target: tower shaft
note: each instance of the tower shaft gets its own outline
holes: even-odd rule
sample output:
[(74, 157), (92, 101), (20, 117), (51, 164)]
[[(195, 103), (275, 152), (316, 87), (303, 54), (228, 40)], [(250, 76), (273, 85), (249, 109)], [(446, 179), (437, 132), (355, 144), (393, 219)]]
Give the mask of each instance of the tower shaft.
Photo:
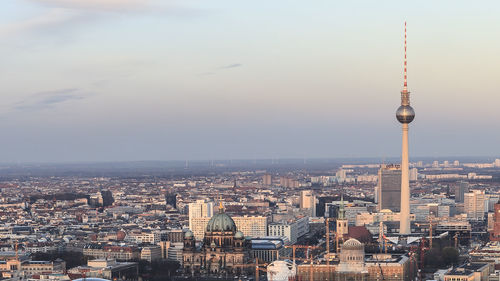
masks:
[(400, 234), (410, 234), (411, 231), (410, 226), (410, 204), (409, 199), (410, 199), (409, 176), (409, 164), (408, 133), (409, 127), (407, 123), (402, 124), (402, 146), (401, 169), (401, 197), (400, 220)]

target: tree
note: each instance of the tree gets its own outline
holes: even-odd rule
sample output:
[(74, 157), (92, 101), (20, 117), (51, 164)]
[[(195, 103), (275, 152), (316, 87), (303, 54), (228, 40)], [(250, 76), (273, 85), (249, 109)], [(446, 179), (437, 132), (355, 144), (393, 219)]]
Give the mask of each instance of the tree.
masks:
[(443, 263), (441, 252), (439, 248), (433, 248), (425, 252), (425, 263), (426, 267), (431, 267), (433, 268), (440, 267)]
[(442, 259), (444, 264), (447, 265), (454, 264), (458, 262), (459, 254), (457, 250), (453, 247), (444, 247), (442, 251)]

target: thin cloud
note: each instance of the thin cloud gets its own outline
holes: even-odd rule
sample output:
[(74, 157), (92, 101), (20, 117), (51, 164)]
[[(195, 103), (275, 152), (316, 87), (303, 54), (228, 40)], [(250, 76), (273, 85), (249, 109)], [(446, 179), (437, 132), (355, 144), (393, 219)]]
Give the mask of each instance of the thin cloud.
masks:
[(218, 68), (221, 69), (228, 69), (240, 67), (244, 66), (240, 63), (236, 63), (232, 64)]
[(70, 89), (65, 89), (35, 93), (25, 100), (17, 103), (14, 105), (13, 109), (17, 110), (26, 111), (34, 111), (41, 110), (54, 107), (55, 105), (67, 102), (73, 100), (81, 100), (85, 98), (84, 96), (79, 93), (79, 89), (75, 88), (68, 88)]
[(11, 23), (3, 25), (0, 25), (0, 37), (19, 34), (57, 26), (65, 25), (72, 21), (77, 19), (81, 16), (77, 13), (63, 9), (55, 8), (48, 11), (35, 17), (25, 20)]
[(202, 72), (204, 73), (199, 73), (198, 76), (206, 76), (213, 75), (216, 73), (214, 72)]
[(228, 65), (216, 68), (216, 70), (208, 72), (206, 72), (198, 73), (197, 76), (205, 76), (214, 75), (220, 70), (224, 70), (236, 68), (241, 67), (244, 65), (240, 63), (233, 63)]
[(31, 18), (0, 25), (0, 38), (15, 35), (19, 35), (40, 30), (65, 29), (71, 28), (78, 24), (101, 19), (110, 19), (109, 14), (116, 13), (126, 13), (139, 14), (146, 13), (158, 16), (185, 17), (190, 17), (204, 15), (206, 11), (181, 5), (182, 1), (172, 0), (165, 1), (151, 0), (27, 0), (43, 6), (47, 8), (44, 12)]
[(135, 11), (145, 9), (150, 5), (151, 1), (145, 0), (29, 0), (32, 2), (38, 3), (44, 5), (55, 7), (65, 8), (70, 9), (89, 10), (100, 11)]
[(185, 5), (185, 1), (175, 0), (28, 0), (30, 1), (47, 7), (58, 8), (62, 8), (70, 10), (85, 12), (102, 13), (144, 13), (155, 14), (159, 16), (190, 17), (206, 14), (206, 11), (197, 8), (193, 8)]

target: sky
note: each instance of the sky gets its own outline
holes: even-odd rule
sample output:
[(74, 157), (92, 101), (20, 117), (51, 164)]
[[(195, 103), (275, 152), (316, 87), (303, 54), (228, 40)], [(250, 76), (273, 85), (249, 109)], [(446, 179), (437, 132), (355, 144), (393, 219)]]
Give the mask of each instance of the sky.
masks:
[(473, 156), (500, 156), (499, 90), (500, 6), (499, 1), (331, 1), (275, 0), (271, 1), (199, 0), (1, 0), (0, 7), (0, 162), (28, 162), (174, 160), (358, 157), (397, 157), (401, 152), (401, 126), (395, 118), (402, 87), (404, 21), (408, 26), (408, 86), (417, 118), (410, 125), (410, 157)]

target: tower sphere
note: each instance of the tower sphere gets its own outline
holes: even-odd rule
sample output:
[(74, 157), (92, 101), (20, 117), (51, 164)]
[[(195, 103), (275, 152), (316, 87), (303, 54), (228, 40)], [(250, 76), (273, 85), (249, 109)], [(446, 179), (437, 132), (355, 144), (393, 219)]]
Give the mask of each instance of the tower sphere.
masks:
[(403, 124), (408, 124), (412, 122), (415, 116), (415, 112), (413, 108), (411, 106), (407, 105), (402, 105), (397, 109), (396, 114), (396, 116), (398, 121)]

